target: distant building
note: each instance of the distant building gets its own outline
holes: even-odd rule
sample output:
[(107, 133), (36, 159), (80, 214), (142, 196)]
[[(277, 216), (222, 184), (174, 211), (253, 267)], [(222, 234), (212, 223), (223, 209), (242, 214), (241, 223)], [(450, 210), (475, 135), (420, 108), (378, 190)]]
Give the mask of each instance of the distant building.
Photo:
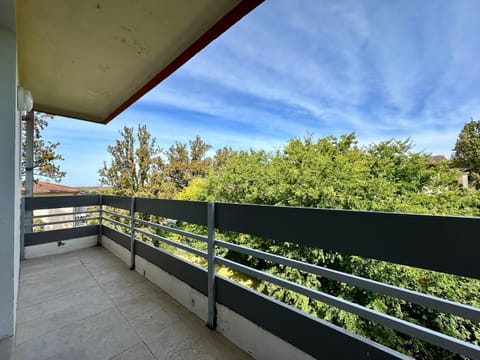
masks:
[[(84, 207), (67, 207), (69, 208), (47, 209), (35, 210), (33, 215), (38, 217), (34, 219), (34, 224), (63, 221), (68, 221), (61, 224), (55, 224), (42, 226), (43, 231), (68, 228), (85, 225), (85, 216), (83, 212), (88, 209)], [(82, 192), (79, 188), (73, 187), (42, 181), (34, 182), (33, 193), (35, 197), (54, 196), (78, 195)], [(56, 214), (58, 216), (50, 216)]]
[(459, 169), (463, 172), (459, 175), (458, 182), (461, 186), (462, 185), (463, 188), (468, 188), (469, 183), (468, 180), (469, 172), (464, 169)]
[(43, 181), (34, 182), (33, 190), (34, 196), (44, 196), (67, 195), (75, 195), (80, 194), (81, 190), (75, 187), (71, 187), (59, 184), (52, 183)]
[[(458, 177), (458, 184), (462, 186), (464, 188), (468, 188), (468, 181), (469, 169), (461, 168), (452, 168), (452, 170), (456, 170), (460, 171), (460, 173)], [(444, 161), (448, 161), (448, 159), (443, 155), (434, 155), (429, 158), (431, 159), (430, 166), (433, 167)]]
[(431, 165), (435, 166), (436, 165), (441, 162), (444, 161), (449, 160), (443, 155), (434, 155), (430, 157), (431, 161)]

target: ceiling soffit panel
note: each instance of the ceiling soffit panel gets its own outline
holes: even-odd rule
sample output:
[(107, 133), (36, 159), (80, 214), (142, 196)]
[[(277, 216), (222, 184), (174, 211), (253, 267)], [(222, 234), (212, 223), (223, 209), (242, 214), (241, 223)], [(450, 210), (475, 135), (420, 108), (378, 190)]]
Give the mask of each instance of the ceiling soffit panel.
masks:
[(36, 110), (105, 124), (164, 79), (261, 2), (261, 0), (162, 0), (102, 0), (98, 1), (32, 0), (17, 0), (17, 19), (19, 75), (20, 85), (32, 91)]

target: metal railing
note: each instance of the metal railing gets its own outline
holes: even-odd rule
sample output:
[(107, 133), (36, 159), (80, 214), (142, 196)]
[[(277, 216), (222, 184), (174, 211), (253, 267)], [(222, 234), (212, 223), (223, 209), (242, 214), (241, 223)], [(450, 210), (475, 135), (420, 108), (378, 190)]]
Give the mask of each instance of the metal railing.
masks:
[[(72, 227), (82, 226), (86, 224), (84, 222), (91, 220), (98, 220), (100, 216), (90, 217), (84, 217), (80, 216), (83, 215), (95, 213), (99, 213), (99, 210), (86, 210), (84, 211), (81, 210), (73, 212), (59, 212), (55, 214), (46, 214), (34, 215), (31, 217), (25, 217), (26, 220), (32, 219), (32, 224), (30, 225), (32, 228), (50, 226), (67, 224), (65, 225), (70, 225)], [(41, 220), (46, 218), (55, 217), (72, 217), (71, 219), (43, 222), (35, 222), (35, 220)]]
[[(216, 304), (220, 302), (239, 311), (277, 334), (315, 357), (314, 342), (306, 344), (299, 336), (278, 328), (260, 314), (254, 315), (225, 292), (244, 291), (239, 284), (236, 288), (215, 272), (215, 265), (221, 265), (356, 315), (452, 352), (476, 359), (480, 358), (479, 346), (329, 294), (285, 279), (217, 255), (217, 250), (225, 249), (319, 276), (470, 320), (475, 323), (480, 322), (480, 309), (475, 307), (312, 264), (240, 245), (217, 238), (223, 231), (253, 235), (290, 243), (453, 274), (480, 279), (480, 243), (466, 234), (479, 234), (480, 218), (415, 215), (234, 204), (104, 196), (70, 197), (70, 203), (93, 207), (87, 213), (99, 212), (97, 231), (99, 238), (104, 235), (131, 251), (131, 267), (135, 268), (135, 256), (141, 256), (176, 275), (208, 296), (208, 326), (214, 330), (216, 323)], [(382, 357), (401, 358), (402, 355), (356, 335), (346, 334), (342, 329), (305, 314), (295, 316), (304, 316), (302, 324), (320, 327), (330, 336), (337, 336), (361, 346), (348, 351), (361, 351), (368, 356), (377, 353)], [(206, 268), (188, 266), (179, 259), (150, 243), (157, 242), (185, 251), (206, 261)], [(25, 208), (29, 210), (66, 205), (68, 198), (25, 198)], [(158, 218), (169, 218), (200, 226), (204, 233), (200, 234), (162, 224)], [(166, 237), (165, 233), (177, 235), (205, 245), (203, 249)], [(30, 233), (25, 233), (25, 246), (46, 242), (46, 238)], [(274, 299), (267, 299), (271, 304), (263, 305), (266, 299), (245, 293), (261, 306), (279, 307)], [(292, 310), (278, 310), (283, 314), (293, 317)], [(174, 267), (183, 266), (182, 273)], [(383, 243), (388, 238), (388, 247)]]

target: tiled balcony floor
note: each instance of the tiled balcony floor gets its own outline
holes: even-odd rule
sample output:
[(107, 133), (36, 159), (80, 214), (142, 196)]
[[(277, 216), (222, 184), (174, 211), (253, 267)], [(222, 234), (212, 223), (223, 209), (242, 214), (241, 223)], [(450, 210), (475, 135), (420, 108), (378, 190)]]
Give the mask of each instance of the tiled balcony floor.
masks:
[[(22, 360), (65, 359), (249, 359), (248, 355), (240, 350), (219, 334), (208, 329), (201, 320), (184, 308), (160, 289), (135, 272), (129, 270), (128, 266), (100, 246), (63, 254), (22, 261), (17, 318), (17, 334), (14, 340), (14, 359)], [(5, 359), (9, 340), (0, 343), (0, 358)]]

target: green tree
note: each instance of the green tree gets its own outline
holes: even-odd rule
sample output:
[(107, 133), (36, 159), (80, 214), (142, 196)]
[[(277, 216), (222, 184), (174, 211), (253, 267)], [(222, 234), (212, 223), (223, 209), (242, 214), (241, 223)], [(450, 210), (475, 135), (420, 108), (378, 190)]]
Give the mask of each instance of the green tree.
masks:
[[(362, 148), (357, 145), (355, 133), (338, 137), (331, 136), (315, 140), (310, 136), (290, 140), (286, 146), (274, 152), (256, 151), (252, 150), (234, 153), (225, 165), (202, 181), (194, 182), (181, 193), (183, 199), (293, 206), (455, 215), (479, 215), (479, 198), (475, 191), (458, 188), (455, 171), (447, 171), (445, 164), (431, 168), (429, 154), (413, 151), (412, 141), (389, 140)], [(368, 278), (427, 293), (479, 307), (479, 281), (326, 251), (242, 234), (222, 233), (218, 237), (232, 242), (276, 254)], [(430, 310), (399, 300), (376, 294), (287, 267), (225, 250), (220, 255), (301, 284), (448, 334), (477, 344), (480, 340), (480, 327), (467, 320)], [(391, 330), (363, 320), (356, 316), (266, 282), (261, 282), (256, 289), (305, 311), (417, 358), (430, 359), (443, 359), (456, 358), (452, 354), (417, 340), (402, 336)]]
[[(42, 133), (48, 126), (48, 119), (52, 119), (54, 117), (48, 114), (35, 112), (34, 123), (34, 148), (33, 165), (34, 177), (37, 181), (40, 178), (45, 178), (54, 180), (55, 182), (59, 182), (65, 177), (66, 173), (65, 171), (61, 171), (58, 161), (65, 160), (61, 154), (57, 153), (60, 142), (55, 142), (47, 141), (43, 138)], [(26, 166), (26, 123), (25, 119), (22, 123), (22, 172), (25, 176)]]
[(107, 150), (111, 156), (110, 163), (104, 162), (103, 168), (99, 170), (100, 180), (101, 184), (111, 186), (115, 194), (128, 196), (154, 194), (158, 193), (159, 189), (155, 186), (156, 182), (151, 180), (158, 176), (158, 172), (162, 172), (163, 164), (161, 156), (161, 150), (156, 144), (156, 140), (148, 131), (146, 125), (139, 125), (136, 134), (133, 128), (125, 127), (120, 131), (121, 139), (116, 140), (114, 145), (108, 146)]
[(454, 166), (461, 168), (466, 168), (470, 170), (470, 177), (473, 183), (478, 186), (480, 178), (480, 120), (475, 121), (472, 118), (471, 121), (465, 124), (459, 135), (453, 150), (452, 162)]
[(217, 149), (213, 158), (213, 167), (214, 171), (217, 171), (228, 162), (228, 161), (234, 154), (234, 152), (231, 147), (222, 147), (224, 148)]
[(197, 177), (205, 177), (211, 169), (212, 163), (212, 159), (206, 155), (207, 151), (211, 149), (211, 146), (205, 142), (197, 135), (194, 140), (190, 140), (188, 144), (177, 142), (173, 145), (169, 147), (165, 153), (167, 161), (163, 173), (164, 181), (171, 182), (174, 186), (175, 192), (180, 191), (189, 185), (192, 180)]
[(219, 167), (226, 162), (232, 149), (225, 148), (218, 151), (213, 159), (206, 154), (212, 147), (198, 136), (186, 143), (177, 142), (164, 151), (156, 145), (156, 140), (148, 131), (146, 125), (139, 125), (136, 134), (133, 128), (125, 127), (120, 132), (121, 138), (116, 140), (114, 145), (108, 146), (107, 150), (111, 156), (111, 160), (103, 165), (99, 172), (101, 184), (112, 187), (111, 191), (116, 194), (129, 196), (136, 195), (151, 197), (174, 198), (176, 194), (188, 186), (193, 179), (206, 177), (214, 166)]

